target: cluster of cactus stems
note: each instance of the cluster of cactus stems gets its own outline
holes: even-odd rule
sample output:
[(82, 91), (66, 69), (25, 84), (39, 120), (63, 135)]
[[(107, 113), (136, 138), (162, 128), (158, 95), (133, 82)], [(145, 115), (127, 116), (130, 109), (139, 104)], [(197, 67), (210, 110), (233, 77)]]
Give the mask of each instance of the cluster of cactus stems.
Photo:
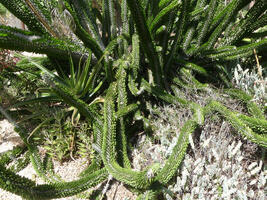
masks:
[[(6, 8), (27, 25), (28, 31), (20, 30), (2, 25), (0, 25), (0, 47), (13, 50), (26, 51), (46, 54), (52, 61), (68, 61), (70, 57), (78, 63), (89, 57), (91, 51), (96, 62), (91, 66), (90, 85), (89, 90), (94, 90), (99, 80), (104, 82), (97, 90), (97, 95), (104, 97), (104, 107), (89, 103), (87, 98), (81, 98), (72, 92), (49, 72), (44, 75), (46, 83), (50, 86), (51, 91), (67, 104), (76, 108), (93, 127), (93, 144), (96, 149), (94, 159), (91, 164), (81, 175), (79, 180), (68, 182), (60, 182), (53, 176), (48, 175), (47, 169), (38, 152), (38, 148), (30, 138), (27, 131), (15, 124), (15, 129), (25, 143), (27, 153), (36, 171), (47, 183), (39, 186), (33, 181), (17, 175), (16, 171), (7, 168), (11, 155), (21, 154), (25, 149), (16, 149), (0, 156), (0, 187), (28, 199), (48, 199), (71, 196), (93, 187), (107, 180), (108, 175), (141, 193), (138, 199), (154, 199), (162, 190), (176, 173), (186, 153), (190, 135), (194, 134), (196, 127), (202, 127), (206, 116), (216, 112), (231, 124), (233, 128), (245, 138), (263, 147), (267, 148), (267, 122), (262, 109), (257, 106), (247, 94), (239, 90), (233, 89), (225, 71), (224, 66), (239, 59), (253, 55), (253, 49), (257, 50), (259, 55), (267, 48), (267, 42), (266, 35), (254, 34), (254, 31), (266, 25), (266, 16), (267, 2), (263, 0), (256, 1), (254, 5), (241, 20), (236, 20), (238, 13), (251, 2), (247, 0), (233, 0), (227, 4), (218, 0), (183, 0), (179, 1), (165, 0), (148, 1), (124, 0), (119, 1), (107, 0), (99, 1), (73, 0), (64, 0), (60, 1), (65, 10), (71, 15), (75, 25), (73, 32), (80, 41), (60, 38), (58, 34), (53, 27), (51, 16), (51, 9), (57, 5), (57, 1), (35, 0), (0, 0)], [(192, 110), (193, 116), (181, 127), (178, 141), (164, 165), (154, 164), (141, 171), (137, 171), (131, 168), (131, 160), (128, 156), (130, 134), (128, 130), (135, 121), (142, 120), (144, 128), (150, 125), (146, 116), (147, 108), (143, 103), (147, 98), (160, 100), (168, 104), (173, 104)], [(199, 92), (205, 92), (209, 87), (209, 83), (223, 84), (229, 88), (222, 92), (245, 103), (249, 114), (245, 115), (228, 108), (218, 101), (212, 99), (203, 106), (182, 96), (182, 90), (193, 88)], [(244, 38), (251, 38), (252, 43), (248, 43)], [(9, 117), (7, 113), (1, 108), (3, 115)], [(98, 8), (92, 4), (103, 5)], [(59, 68), (54, 68), (60, 74)]]

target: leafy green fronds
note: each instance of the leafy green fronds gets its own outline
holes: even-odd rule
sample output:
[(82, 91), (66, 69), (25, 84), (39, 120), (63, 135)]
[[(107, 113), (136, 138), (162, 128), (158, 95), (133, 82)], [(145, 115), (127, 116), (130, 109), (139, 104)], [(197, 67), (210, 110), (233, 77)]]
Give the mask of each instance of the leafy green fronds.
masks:
[(208, 75), (209, 77), (207, 70), (204, 68), (192, 62), (189, 62), (181, 59), (175, 58), (175, 62), (178, 64), (182, 64), (185, 68), (189, 69), (199, 74), (207, 77)]
[[(84, 1), (70, 1), (70, 5), (72, 5), (73, 9), (73, 13), (75, 13), (76, 14), (80, 24), (84, 30), (92, 35), (92, 36), (96, 41), (99, 47), (102, 51), (106, 48), (105, 47), (102, 41), (97, 25), (95, 20), (91, 13), (92, 12), (87, 11), (86, 8), (88, 5)], [(77, 20), (76, 23), (78, 23)], [(89, 9), (88, 7), (87, 9)]]
[(141, 9), (138, 1), (136, 0), (127, 0), (127, 2), (135, 23), (141, 44), (146, 55), (148, 60), (149, 60), (150, 66), (152, 70), (154, 78), (155, 78), (155, 82), (160, 85), (162, 81), (162, 75), (163, 75), (158, 56), (154, 45), (152, 39), (151, 34), (146, 23), (146, 20)]
[(185, 35), (182, 46), (183, 46), (183, 49), (186, 54), (187, 52), (187, 55), (189, 55), (187, 50), (190, 45), (190, 43), (192, 40), (196, 31), (195, 26), (195, 24), (194, 24), (190, 26), (189, 27)]
[(202, 45), (202, 48), (204, 48), (207, 50), (208, 50), (214, 47), (214, 45), (217, 41), (219, 37), (224, 30), (228, 25), (228, 24), (232, 19), (233, 16), (239, 11), (238, 9), (240, 5), (244, 1), (234, 0), (232, 2), (228, 4), (226, 12), (224, 16), (223, 15), (223, 20), (218, 24), (216, 28), (211, 35), (208, 40), (206, 44)]
[(259, 19), (257, 18), (265, 13), (266, 13), (267, 5), (266, 1), (264, 0), (258, 0), (258, 2), (257, 0), (252, 8), (251, 8), (243, 19), (235, 25), (235, 27), (229, 37), (226, 38), (224, 44), (227, 45), (231, 45), (235, 43), (239, 40), (243, 38), (245, 34), (247, 34), (255, 30), (251, 29), (251, 26)]
[(64, 0), (64, 5), (66, 8), (71, 14), (73, 18), (76, 25), (76, 30), (75, 28), (74, 32), (77, 36), (84, 44), (87, 48), (91, 49), (93, 53), (94, 53), (97, 58), (99, 58), (102, 56), (103, 52), (97, 42), (91, 36), (82, 26), (77, 15), (78, 14), (74, 12), (72, 7), (68, 2), (67, 0)]
[[(209, 26), (209, 31), (213, 30), (216, 27), (221, 23), (219, 22), (222, 22), (225, 17), (225, 16), (229, 10), (231, 10), (234, 3), (235, 5), (236, 1), (231, 1), (231, 2), (226, 5), (228, 6), (224, 6), (223, 9), (219, 10), (219, 11), (214, 18), (210, 27)], [(238, 2), (240, 2), (239, 6), (237, 10), (239, 10), (250, 2), (250, 0), (241, 0)]]
[(171, 12), (177, 9), (177, 8), (180, 4), (179, 1), (172, 1), (170, 4), (162, 9), (153, 20), (149, 26), (150, 33), (152, 33), (156, 30), (155, 29), (159, 27), (159, 24), (163, 18)]
[(200, 46), (208, 31), (208, 29), (210, 25), (213, 18), (213, 14), (214, 15), (217, 4), (218, 3), (217, 0), (211, 0), (209, 4), (209, 5), (205, 19), (197, 38), (197, 42), (198, 46)]
[(182, 37), (186, 29), (188, 23), (188, 19), (190, 7), (190, 1), (184, 0), (182, 0), (182, 7), (180, 13), (178, 22), (176, 26), (176, 31), (173, 44), (171, 48), (171, 52), (167, 61), (164, 67), (164, 70), (168, 72), (171, 64), (172, 64), (174, 55), (176, 52), (182, 40)]
[(207, 57), (215, 59), (215, 58), (225, 60), (232, 60), (243, 57), (241, 56), (245, 54), (246, 54), (246, 56), (252, 55), (253, 53), (253, 49), (258, 49), (258, 51), (262, 51), (266, 49), (267, 39), (265, 39), (261, 40), (261, 41), (246, 45), (240, 46), (242, 47), (237, 47), (236, 49), (230, 50), (225, 50), (225, 51), (220, 53), (207, 55)]

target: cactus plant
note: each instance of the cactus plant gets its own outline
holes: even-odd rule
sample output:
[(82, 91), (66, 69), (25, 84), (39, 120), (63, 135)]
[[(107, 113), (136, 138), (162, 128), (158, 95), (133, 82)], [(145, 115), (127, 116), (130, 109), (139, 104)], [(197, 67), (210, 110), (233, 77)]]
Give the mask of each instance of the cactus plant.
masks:
[[(228, 121), (241, 136), (265, 148), (267, 147), (266, 132), (266, 120), (261, 109), (244, 93), (234, 89), (227, 72), (230, 66), (254, 55), (254, 49), (260, 57), (267, 48), (267, 36), (253, 33), (266, 25), (266, 14), (267, 4), (265, 0), (258, 0), (242, 19), (238, 20), (238, 15), (250, 1), (246, 0), (233, 0), (226, 4), (218, 0), (179, 0), (175, 1), (167, 0), (145, 1), (131, 0), (76, 1), (72, 0), (51, 1), (21, 0), (0, 0), (6, 8), (27, 25), (28, 31), (0, 25), (0, 48), (46, 54), (50, 60), (52, 68), (48, 70), (43, 66), (39, 67), (43, 72), (43, 78), (50, 89), (60, 100), (76, 109), (93, 128), (93, 144), (96, 150), (93, 162), (78, 180), (70, 182), (60, 182), (48, 176), (36, 144), (28, 140), (29, 134), (13, 120), (16, 129), (26, 146), (36, 171), (48, 183), (36, 186), (35, 182), (20, 176), (10, 169), (6, 168), (5, 163), (0, 163), (0, 187), (28, 199), (49, 199), (74, 195), (107, 180), (109, 175), (134, 189), (140, 194), (139, 198), (153, 199), (162, 192), (171, 179), (176, 173), (186, 153), (190, 138), (208, 115), (215, 112)], [(193, 114), (181, 127), (179, 137), (164, 165), (154, 164), (141, 171), (133, 170), (129, 156), (130, 138), (134, 138), (129, 129), (134, 128), (147, 131), (151, 129), (146, 101), (174, 104), (189, 111)], [(206, 94), (211, 89), (215, 95), (228, 94), (245, 101), (251, 117), (226, 107), (223, 103), (216, 99), (200, 103), (194, 100), (194, 96)], [(73, 24), (62, 24), (71, 30), (71, 37), (62, 38), (54, 24), (52, 14), (56, 11), (69, 16)], [(104, 106), (90, 103), (93, 98), (102, 97)], [(211, 84), (217, 87), (222, 85), (229, 89), (222, 92), (212, 88)], [(1, 113), (11, 120), (8, 113), (0, 106)], [(79, 94), (69, 87), (80, 88)], [(143, 127), (137, 125), (140, 121)], [(92, 62), (85, 61), (92, 58)], [(80, 84), (85, 84), (83, 88)], [(185, 95), (186, 90), (189, 94)]]

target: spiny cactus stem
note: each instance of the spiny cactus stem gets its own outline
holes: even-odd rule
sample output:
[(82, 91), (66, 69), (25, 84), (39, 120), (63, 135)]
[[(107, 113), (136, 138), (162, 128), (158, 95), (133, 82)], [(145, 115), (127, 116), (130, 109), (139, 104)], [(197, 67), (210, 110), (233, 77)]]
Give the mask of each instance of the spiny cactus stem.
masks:
[(32, 11), (36, 16), (38, 19), (43, 25), (52, 36), (57, 37), (59, 36), (56, 33), (50, 26), (37, 10), (30, 0), (25, 0), (26, 3)]

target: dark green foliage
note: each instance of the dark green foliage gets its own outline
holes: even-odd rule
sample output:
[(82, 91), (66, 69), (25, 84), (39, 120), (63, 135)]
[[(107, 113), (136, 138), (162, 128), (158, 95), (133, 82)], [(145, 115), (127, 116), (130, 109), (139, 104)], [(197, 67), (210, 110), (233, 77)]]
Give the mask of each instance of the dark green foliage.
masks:
[(135, 21), (135, 23), (137, 30), (142, 47), (149, 61), (153, 74), (155, 78), (155, 83), (160, 84), (162, 80), (161, 73), (162, 75), (162, 70), (160, 66), (159, 58), (152, 40), (151, 34), (146, 23), (145, 17), (140, 6), (138, 1), (136, 0), (132, 0), (134, 1), (127, 0), (128, 5), (132, 15)]
[(203, 38), (205, 38), (206, 34), (208, 31), (208, 29), (210, 25), (217, 6), (217, 0), (211, 0), (209, 5), (208, 6), (207, 14), (204, 22), (201, 26), (202, 26), (200, 30), (200, 32), (197, 39), (197, 43), (199, 46), (202, 42)]
[(34, 34), (34, 32), (24, 31), (14, 28), (4, 26), (0, 25), (0, 47), (13, 50), (26, 51), (37, 53), (46, 54), (51, 57), (65, 59), (65, 60), (69, 58), (69, 51), (74, 60), (78, 61), (82, 56), (81, 50), (78, 46), (69, 42), (50, 37), (45, 35), (41, 36)]
[(142, 81), (142, 85), (147, 92), (151, 93), (155, 96), (165, 101), (166, 102), (173, 104), (178, 104), (178, 103), (184, 106), (188, 104), (187, 100), (174, 96), (165, 92), (162, 88), (156, 87), (151, 86), (148, 82), (143, 79)]
[(11, 170), (16, 173), (19, 172), (25, 168), (30, 164), (30, 154), (31, 153), (27, 152), (20, 157), (22, 158), (18, 158), (14, 164), (10, 167)]
[(39, 21), (38, 21), (37, 17), (33, 15), (30, 9), (25, 2), (25, 1), (20, 0), (14, 1), (4, 0), (0, 2), (12, 13), (17, 17), (23, 21), (29, 28), (30, 30), (35, 32), (38, 33), (46, 33), (46, 31)]
[(34, 182), (28, 179), (15, 174), (11, 171), (0, 165), (0, 179), (1, 187), (6, 190), (14, 193), (23, 197), (27, 199), (46, 199), (57, 198), (65, 196), (70, 196), (74, 194), (79, 193), (91, 187), (95, 186), (106, 179), (107, 174), (105, 169), (99, 170), (79, 180), (71, 182), (65, 183), (46, 184), (42, 185), (36, 186)]
[(3, 165), (0, 165), (0, 180), (1, 188), (14, 193), (23, 197), (24, 198), (28, 199), (32, 199), (31, 196), (30, 192), (31, 188), (35, 186), (35, 183), (32, 181), (28, 179), (15, 174), (15, 173), (10, 170), (6, 169)]
[[(0, 0), (3, 5), (29, 27), (28, 31), (0, 25), (0, 48), (46, 54), (49, 57), (40, 60), (21, 57), (17, 66), (26, 71), (33, 68), (36, 79), (43, 79), (47, 87), (40, 89), (39, 96), (16, 104), (13, 108), (33, 108), (32, 103), (60, 109), (64, 116), (57, 121), (58, 125), (48, 131), (46, 147), (48, 152), (46, 159), (41, 159), (37, 148), (39, 143), (33, 141), (38, 130), (49, 126), (56, 118), (51, 116), (42, 121), (30, 134), (10, 118), (9, 114), (1, 107), (0, 112), (14, 124), (26, 147), (25, 160), (21, 160), (21, 165), (7, 169), (7, 164), (22, 150), (9, 152), (0, 156), (0, 187), (28, 199), (47, 199), (71, 196), (93, 187), (111, 177), (139, 191), (139, 199), (154, 199), (161, 194), (165, 187), (176, 173), (187, 151), (189, 140), (199, 126), (203, 126), (206, 117), (212, 113), (219, 113), (243, 137), (265, 148), (267, 147), (266, 133), (266, 119), (262, 108), (252, 101), (252, 97), (239, 90), (234, 89), (227, 73), (242, 59), (252, 59), (256, 50), (258, 58), (264, 61), (263, 55), (266, 50), (266, 15), (267, 3), (263, 0), (258, 0), (243, 18), (239, 19), (239, 13), (244, 11), (250, 0), (233, 0), (227, 4), (218, 0), (190, 0), (175, 1), (167, 0), (155, 1), (123, 0), (119, 1), (111, 0), (93, 1), (81, 0), (43, 1), (31, 0)], [(156, 163), (138, 172), (132, 169), (129, 153), (140, 132), (153, 135), (149, 120), (151, 115), (146, 101), (160, 105), (165, 104), (174, 105), (187, 110), (191, 115), (181, 128), (177, 142), (168, 158), (163, 165)], [(80, 174), (81, 179), (69, 182), (63, 182), (54, 175), (51, 159), (55, 154), (60, 159), (71, 155), (68, 147), (74, 138), (81, 154), (90, 160), (90, 166)], [(223, 98), (200, 103), (198, 97), (210, 95), (211, 92), (218, 96), (226, 94), (243, 102), (250, 116), (230, 109), (220, 102)], [(48, 183), (38, 186), (32, 181), (19, 176), (16, 172), (28, 163), (29, 157), (36, 171)], [(54, 13), (66, 17), (56, 28)], [(86, 124), (84, 131), (78, 132), (73, 126), (80, 125), (79, 120)], [(36, 118), (38, 112), (27, 109), (32, 112), (26, 119)], [(218, 91), (213, 87), (228, 86), (228, 90)], [(64, 31), (58, 32), (67, 28), (69, 33), (64, 36)], [(49, 65), (44, 64), (44, 60), (49, 61)], [(60, 136), (58, 132), (66, 134)]]
[[(250, 9), (246, 15), (241, 21), (236, 23), (234, 30), (229, 36), (226, 40), (225, 45), (233, 44), (244, 37), (246, 35), (244, 34), (249, 34), (253, 31), (256, 30), (262, 26), (264, 26), (265, 25), (261, 22), (264, 18), (263, 14), (264, 12), (266, 16), (267, 3), (263, 0), (259, 0), (255, 2), (254, 6)], [(259, 25), (252, 25), (255, 24), (255, 19), (259, 20)], [(263, 16), (259, 19), (257, 19), (261, 16)], [(252, 29), (255, 28), (257, 29)]]
[(6, 152), (0, 154), (0, 165), (4, 165), (3, 166), (7, 165), (22, 154), (25, 149), (21, 147), (15, 147), (15, 148)]
[(33, 188), (32, 187), (32, 191), (34, 198), (35, 199), (47, 199), (64, 197), (73, 195), (81, 192), (89, 188), (93, 187), (102, 182), (107, 178), (107, 172), (104, 168), (100, 170), (94, 171), (93, 173), (89, 174), (82, 178), (78, 180), (70, 182), (64, 183), (58, 183), (47, 185), (40, 185)]

